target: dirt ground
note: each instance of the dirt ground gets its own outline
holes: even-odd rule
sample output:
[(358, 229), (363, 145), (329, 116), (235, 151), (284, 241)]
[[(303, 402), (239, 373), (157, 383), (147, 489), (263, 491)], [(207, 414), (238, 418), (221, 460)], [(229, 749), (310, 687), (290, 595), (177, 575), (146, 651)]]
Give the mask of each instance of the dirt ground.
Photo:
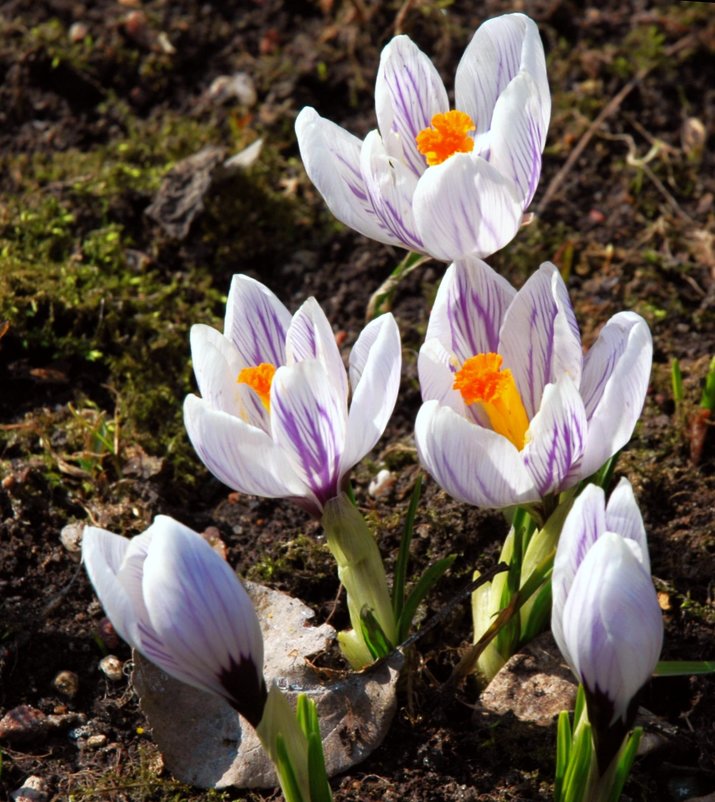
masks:
[[(715, 438), (711, 426), (692, 424), (715, 341), (715, 209), (715, 10), (710, 3), (578, 2), (567, 0), (388, 2), (373, 0), (235, 0), (223, 3), (143, 0), (18, 0), (0, 3), (0, 319), (9, 323), (0, 345), (0, 715), (29, 704), (43, 722), (1, 743), (0, 787), (8, 795), (36, 774), (51, 800), (219, 800), (276, 798), (278, 794), (202, 791), (177, 784), (165, 771), (126, 675), (113, 682), (97, 666), (106, 654), (130, 658), (129, 647), (114, 640), (72, 546), (70, 524), (93, 523), (129, 535), (143, 530), (157, 513), (170, 514), (201, 532), (215, 526), (240, 574), (297, 595), (338, 627), (348, 623), (331, 561), (314, 523), (289, 504), (231, 494), (202, 468), (183, 432), (180, 404), (193, 387), (187, 339), (192, 322), (219, 325), (230, 276), (243, 271), (262, 280), (293, 310), (310, 294), (318, 297), (347, 351), (361, 329), (368, 297), (403, 255), (337, 225), (302, 171), (293, 131), (294, 116), (306, 104), (361, 136), (374, 127), (373, 87), (380, 49), (397, 32), (408, 33), (434, 60), (449, 88), (462, 50), (480, 21), (505, 11), (524, 10), (538, 22), (546, 46), (554, 109), (532, 224), (489, 262), (518, 287), (541, 261), (554, 260), (567, 280), (586, 344), (613, 313), (628, 307), (648, 319), (655, 342), (652, 381), (641, 422), (617, 466), (634, 484), (649, 534), (652, 568), (667, 626), (663, 659), (715, 658)], [(400, 690), (396, 718), (386, 742), (366, 762), (331, 782), (337, 800), (550, 800), (556, 731), (483, 712), (472, 680), (444, 694), (440, 689), (470, 638), (470, 609), (465, 601), (419, 643)], [(389, 566), (394, 562), (407, 504), (419, 469), (411, 431), (420, 400), (415, 360), (443, 266), (432, 262), (409, 276), (393, 302), (404, 344), (404, 376), (396, 412), (383, 440), (353, 476), (358, 500), (374, 526)], [(637, 762), (625, 792), (629, 799), (671, 802), (715, 794), (715, 678), (654, 679), (641, 703), (658, 718), (648, 729), (660, 736), (658, 748)], [(455, 504), (428, 478), (416, 521), (414, 575), (439, 556), (460, 555), (427, 603), (423, 620), (454, 598), (475, 569), (493, 565), (507, 528), (501, 516)], [(259, 160), (247, 171), (214, 174), (191, 208), (147, 215), (171, 167), (211, 145), (222, 159), (261, 138), (265, 141)], [(368, 481), (385, 465), (397, 478), (388, 496), (373, 500), (367, 492)], [(671, 360), (680, 360), (685, 398), (675, 404), (670, 379)], [(77, 688), (54, 681), (62, 671), (76, 674)]]

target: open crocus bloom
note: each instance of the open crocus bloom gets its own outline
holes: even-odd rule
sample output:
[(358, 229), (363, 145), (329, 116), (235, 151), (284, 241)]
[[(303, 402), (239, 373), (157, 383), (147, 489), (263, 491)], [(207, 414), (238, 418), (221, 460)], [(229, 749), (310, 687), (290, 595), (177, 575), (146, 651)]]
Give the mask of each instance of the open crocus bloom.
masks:
[(167, 516), (157, 516), (153, 524), (142, 534), (129, 539), (96, 527), (84, 527), (82, 555), (88, 575), (109, 618), (122, 638), (160, 668), (180, 681), (223, 697), (255, 727), (261, 721), (267, 692), (263, 678), (263, 642), (258, 619), (247, 593), (229, 566), (199, 534)]
[(659, 659), (663, 636), (662, 617), (651, 578), (647, 543), (642, 519), (629, 482), (623, 478), (606, 504), (603, 489), (594, 485), (587, 486), (575, 502), (564, 523), (555, 559), (552, 578), (553, 603), (552, 612), (552, 631), (562, 654), (584, 686), (589, 702), (589, 716), (594, 726), (609, 729), (619, 720), (629, 726), (632, 722), (631, 702), (651, 675)]
[(455, 498), (478, 506), (495, 508), (534, 503), (568, 488), (593, 473), (629, 440), (644, 403), (651, 365), (652, 341), (646, 322), (634, 312), (620, 312), (610, 319), (587, 354), (583, 355), (579, 331), (564, 282), (554, 264), (544, 263), (518, 292), (481, 260), (469, 259), (454, 263), (447, 271), (437, 295), (417, 364), (424, 403), (416, 419), (415, 435), (421, 462), (439, 484)]
[(492, 19), (480, 25), (458, 65), (455, 82), (455, 109), (450, 110), (447, 93), (435, 66), (406, 35), (396, 36), (383, 50), (376, 82), (375, 97), (378, 130), (371, 131), (362, 142), (309, 107), (303, 109), (296, 120), (296, 134), (306, 171), (334, 215), (345, 224), (375, 240), (450, 261), (471, 254), (484, 257), (503, 247), (514, 237), (538, 184), (551, 104), (542, 43), (534, 21), (517, 12)]
[(193, 325), (191, 332), (192, 361), (202, 398), (189, 394), (184, 405), (185, 426), (194, 447), (207, 468), (230, 488), (252, 495), (290, 498), (319, 517), (326, 501), (339, 495), (349, 470), (375, 446), (389, 419), (397, 397), (401, 365), (401, 347), (398, 326), (390, 313), (368, 323), (351, 350), (349, 369), (352, 400), (348, 408), (348, 377), (330, 325), (315, 299), (309, 298), (292, 317), (283, 304), (262, 283), (238, 274), (233, 279), (227, 303), (224, 334), (206, 325)]

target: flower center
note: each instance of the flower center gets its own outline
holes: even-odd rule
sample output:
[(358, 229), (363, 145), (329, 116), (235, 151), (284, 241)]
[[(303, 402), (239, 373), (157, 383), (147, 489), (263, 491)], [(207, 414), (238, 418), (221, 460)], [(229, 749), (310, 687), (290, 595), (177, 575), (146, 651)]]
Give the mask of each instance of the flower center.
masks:
[(267, 363), (262, 363), (254, 367), (247, 367), (242, 369), (238, 375), (237, 382), (247, 384), (259, 397), (265, 409), (270, 411), (270, 391), (273, 378), (277, 368), (273, 364)]
[(495, 353), (481, 353), (467, 359), (455, 376), (453, 388), (460, 392), (466, 404), (480, 403), (487, 415), (494, 431), (506, 437), (520, 450), (524, 447), (529, 420), (511, 371), (507, 369), (501, 370), (502, 356)]
[(440, 164), (457, 152), (471, 152), (474, 146), (474, 139), (467, 133), (476, 130), (476, 125), (467, 113), (457, 110), (452, 110), (445, 113), (435, 114), (432, 118), (430, 128), (425, 128), (417, 134), (416, 141), (419, 152), (424, 155), (429, 166)]

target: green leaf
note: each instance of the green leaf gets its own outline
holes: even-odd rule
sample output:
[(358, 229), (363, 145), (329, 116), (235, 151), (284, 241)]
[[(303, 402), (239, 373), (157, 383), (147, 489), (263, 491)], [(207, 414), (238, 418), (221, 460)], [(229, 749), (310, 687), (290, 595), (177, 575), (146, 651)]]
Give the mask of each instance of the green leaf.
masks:
[(710, 410), (711, 412), (715, 412), (715, 357), (713, 357), (710, 362), (700, 402), (700, 407)]
[(584, 724), (581, 729), (577, 729), (575, 737), (573, 741), (568, 764), (564, 780), (564, 793), (562, 798), (563, 802), (581, 802), (584, 798), (588, 788), (593, 752), (593, 747), (590, 724)]
[(620, 798), (622, 790), (631, 769), (643, 731), (641, 727), (637, 727), (629, 734), (616, 759), (617, 761), (614, 776), (608, 792), (608, 802), (617, 802)]
[(572, 741), (572, 731), (568, 711), (562, 711), (558, 716), (557, 733), (556, 764), (554, 790), (554, 798), (555, 802), (562, 802), (563, 783), (570, 756)]
[(366, 319), (369, 321), (391, 308), (391, 301), (401, 280), (418, 267), (431, 259), (429, 256), (409, 251), (404, 258), (394, 269), (390, 275), (374, 293), (369, 300), (366, 312)]
[(398, 630), (398, 642), (403, 641), (408, 635), (413, 619), (420, 604), (436, 583), (452, 565), (457, 555), (453, 554), (439, 560), (427, 568), (413, 588), (405, 602), (397, 624)]
[(283, 734), (279, 733), (276, 737), (275, 744), (276, 760), (275, 765), (279, 778), (282, 791), (285, 798), (285, 802), (311, 802), (308, 800), (303, 800), (295, 774), (293, 767), (290, 761)]
[(656, 666), (654, 672), (654, 676), (659, 677), (675, 676), (698, 675), (715, 673), (715, 661), (659, 661)]
[(671, 362), (671, 382), (674, 402), (677, 406), (682, 403), (684, 399), (684, 394), (682, 374), (678, 358), (673, 358)]
[(332, 798), (332, 794), (328, 780), (325, 764), (321, 737), (319, 732), (311, 732), (308, 738), (308, 764), (310, 795), (310, 802), (331, 802)]
[[(404, 606), (405, 596), (405, 586), (410, 549), (413, 533), (414, 521), (421, 493), (422, 476), (418, 475), (411, 497), (405, 521), (403, 534), (400, 545), (398, 557), (395, 568), (392, 598), (392, 604), (395, 618), (399, 620)], [(398, 641), (403, 639), (398, 637)]]
[(373, 659), (377, 659), (385, 657), (391, 653), (394, 647), (386, 636), (380, 624), (374, 615), (372, 610), (364, 605), (360, 614), (360, 623), (362, 636)]

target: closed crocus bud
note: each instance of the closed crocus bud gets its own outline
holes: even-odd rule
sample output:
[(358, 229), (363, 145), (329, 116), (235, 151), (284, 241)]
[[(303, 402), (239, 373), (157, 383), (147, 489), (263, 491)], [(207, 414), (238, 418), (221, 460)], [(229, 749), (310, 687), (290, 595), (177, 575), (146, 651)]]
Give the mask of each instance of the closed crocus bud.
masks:
[(646, 539), (641, 516), (629, 483), (623, 478), (606, 506), (604, 490), (594, 485), (588, 486), (576, 500), (564, 524), (554, 564), (552, 583), (553, 594), (552, 631), (562, 654), (585, 688), (589, 717), (593, 728), (600, 771), (605, 771), (634, 721), (636, 708), (635, 696), (651, 676), (659, 658), (663, 636), (662, 617), (651, 578)]
[(109, 618), (122, 638), (168, 674), (192, 686), (222, 696), (256, 728), (262, 719), (266, 698), (266, 689), (263, 677), (263, 642), (259, 622), (249, 597), (233, 571), (200, 535), (168, 516), (157, 516), (153, 524), (142, 534), (129, 539), (95, 527), (85, 527), (82, 546), (83, 560), (90, 579)]

